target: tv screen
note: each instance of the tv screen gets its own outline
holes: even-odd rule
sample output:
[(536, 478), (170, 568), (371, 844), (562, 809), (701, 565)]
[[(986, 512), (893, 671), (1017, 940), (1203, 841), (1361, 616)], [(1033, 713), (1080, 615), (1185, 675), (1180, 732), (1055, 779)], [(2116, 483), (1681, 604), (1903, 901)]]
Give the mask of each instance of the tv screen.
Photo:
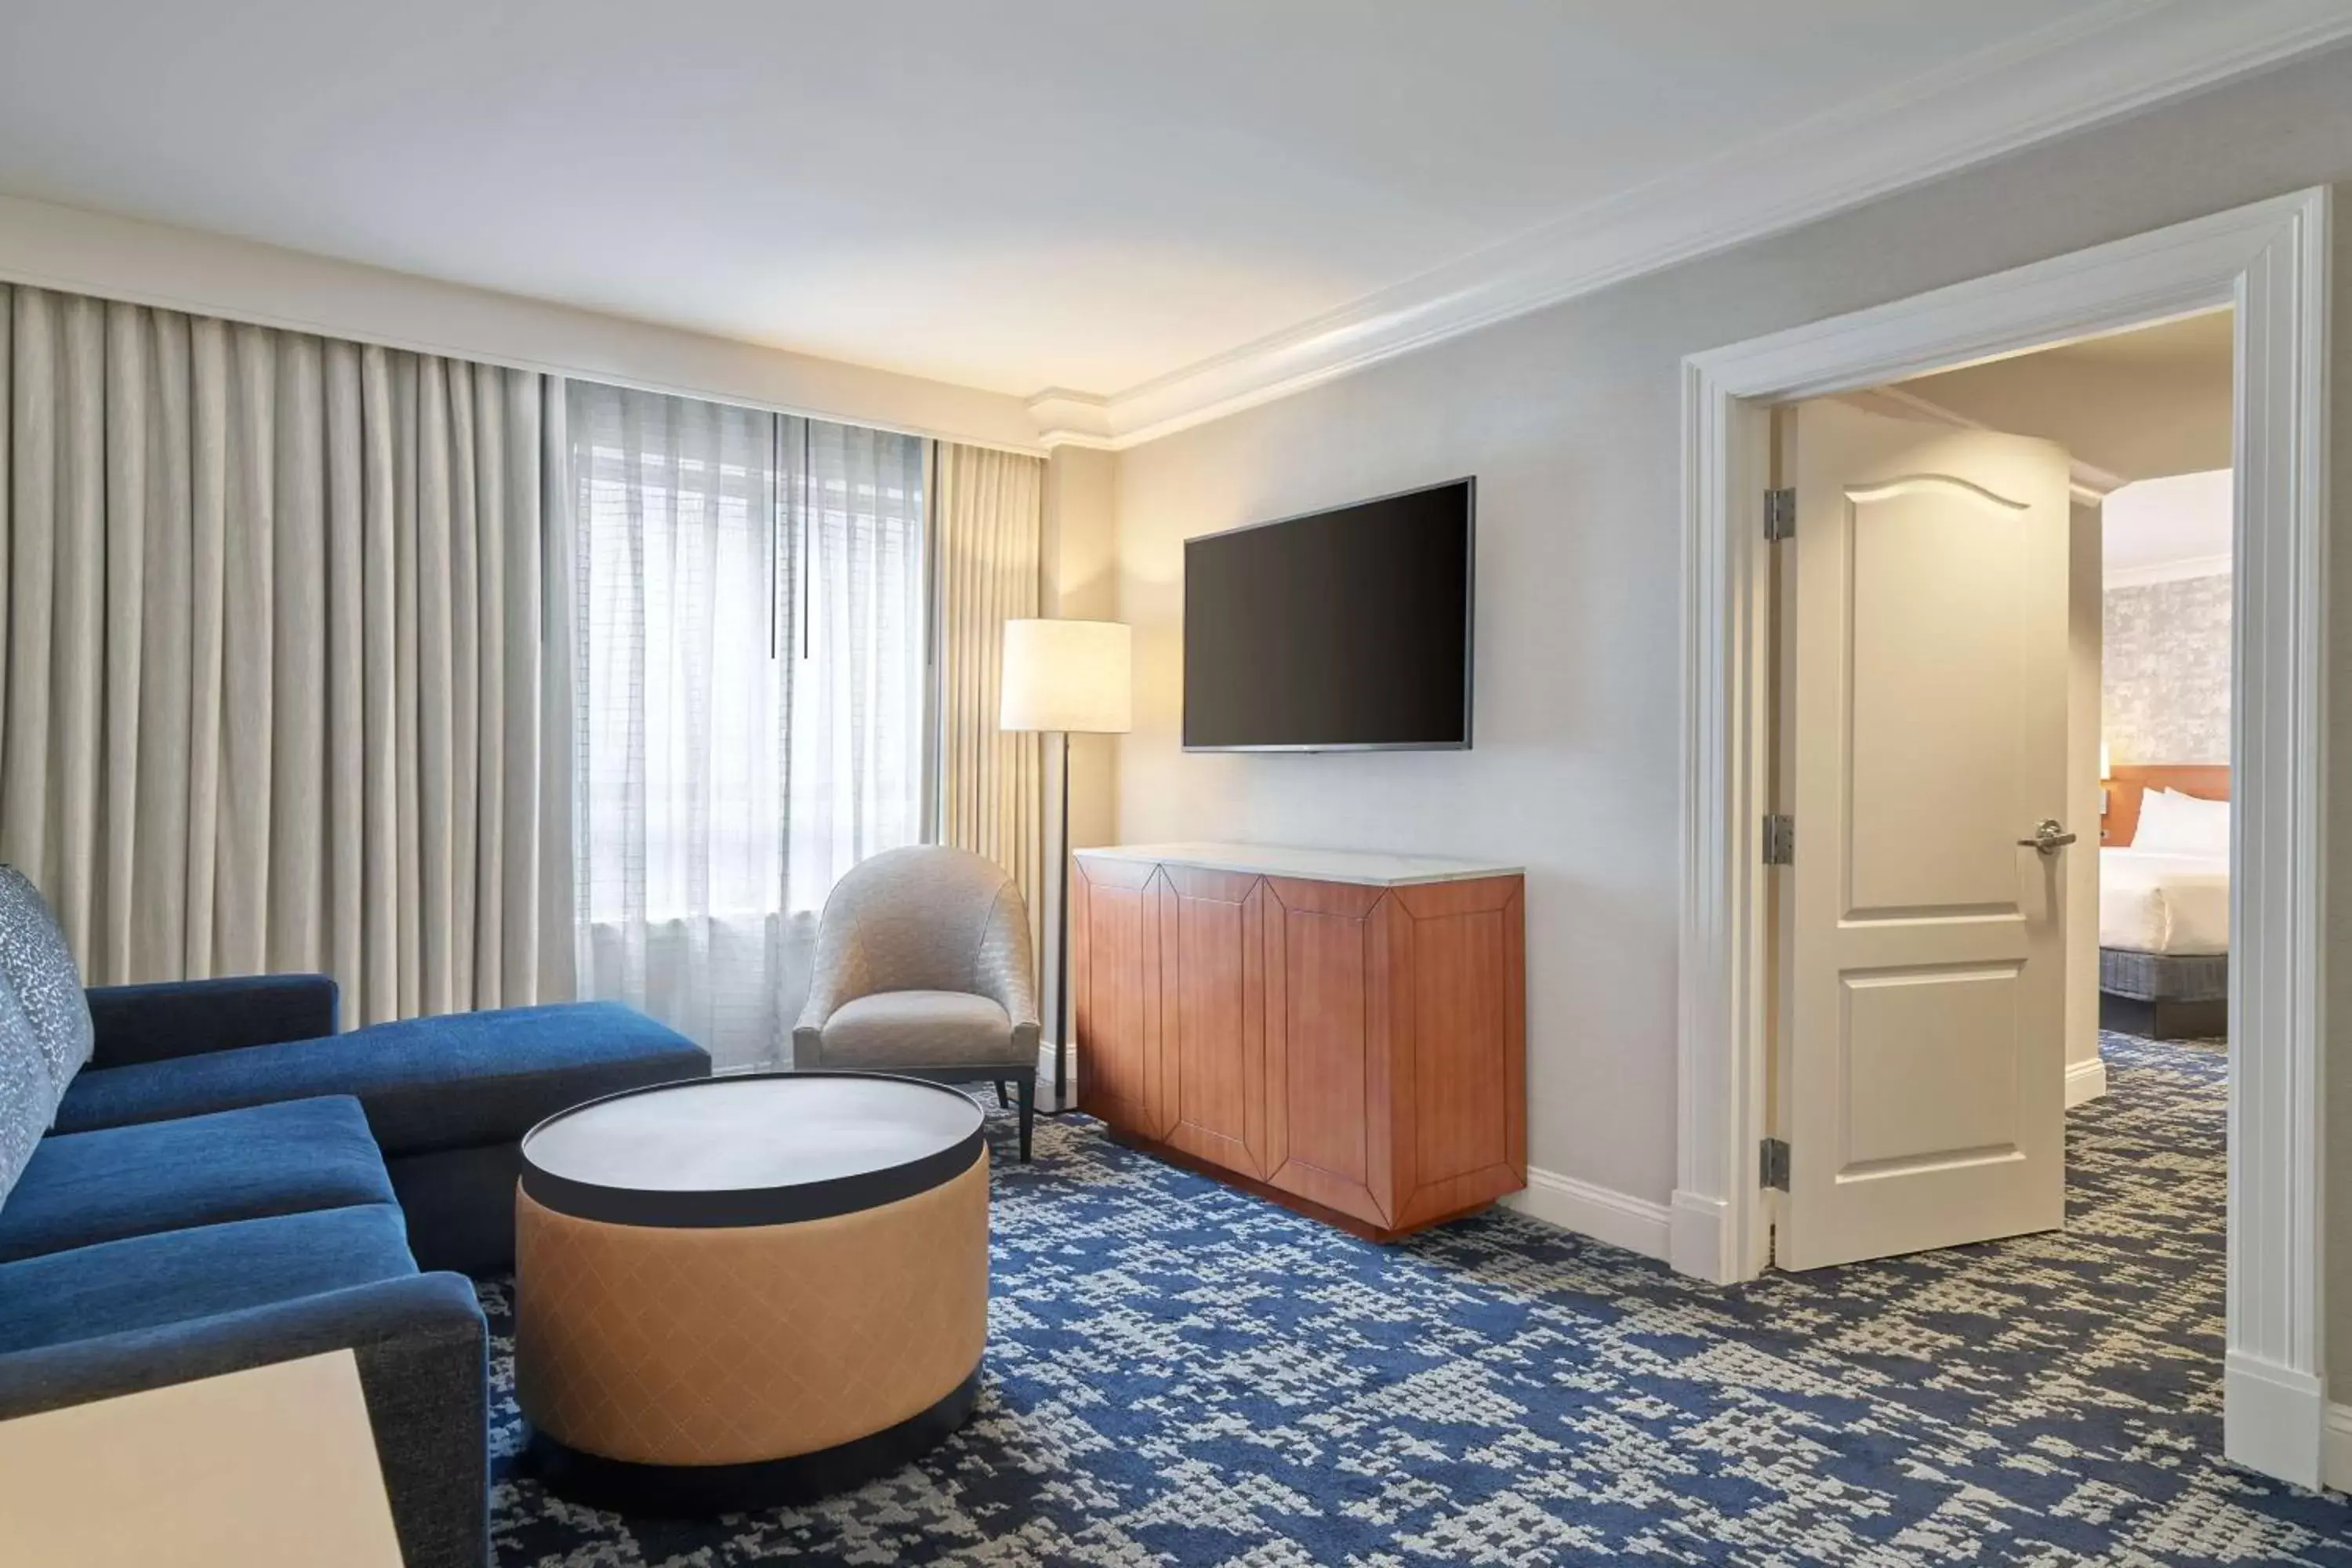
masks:
[(1471, 744), (1471, 657), (1475, 479), (1465, 479), (1363, 503), (1186, 541), (1184, 578), (1183, 743), (1188, 750), (1461, 749)]

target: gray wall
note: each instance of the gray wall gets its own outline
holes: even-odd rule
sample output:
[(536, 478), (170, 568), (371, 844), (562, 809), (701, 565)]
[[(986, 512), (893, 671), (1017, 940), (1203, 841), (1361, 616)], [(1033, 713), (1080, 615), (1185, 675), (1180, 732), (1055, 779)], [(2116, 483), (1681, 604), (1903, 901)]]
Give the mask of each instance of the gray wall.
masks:
[[(1220, 837), (1515, 858), (1529, 867), (1530, 1150), (1536, 1166), (1660, 1203), (1674, 1176), (1679, 749), (1680, 361), (1684, 355), (2315, 184), (2352, 181), (2352, 52), (2339, 50), (1995, 163), (1794, 232), (1570, 302), (1123, 453), (1118, 467), (1119, 609), (1138, 628), (1138, 730), (1118, 747), (1118, 833), (1129, 841)], [(1480, 482), (1477, 749), (1468, 753), (1239, 757), (1182, 754), (1177, 734), (1181, 542), (1186, 536), (1475, 471)], [(2336, 777), (2352, 780), (2352, 671), (2332, 684)], [(2330, 875), (2337, 887), (2352, 870), (2352, 790), (2345, 790)], [(2339, 243), (2336, 363), (2346, 363), (2352, 295)], [(2340, 437), (2334, 495), (2339, 530), (2352, 489)], [(2352, 609), (2352, 546), (2337, 547), (2338, 602)], [(2333, 1016), (2352, 1026), (2347, 978), (2330, 978)], [(2337, 1239), (2352, 1242), (2352, 1193), (2332, 1205)], [(2352, 1093), (2338, 1091), (2336, 1124), (2352, 1130)], [(2331, 1275), (2344, 1280), (2352, 1246), (2336, 1246)], [(2335, 402), (2339, 431), (2352, 417), (2352, 395)], [(2352, 1366), (2337, 1310), (2336, 1362)]]
[(2107, 589), (2104, 595), (2104, 733), (2115, 762), (2136, 763), (2228, 763), (2232, 577), (2220, 574)]

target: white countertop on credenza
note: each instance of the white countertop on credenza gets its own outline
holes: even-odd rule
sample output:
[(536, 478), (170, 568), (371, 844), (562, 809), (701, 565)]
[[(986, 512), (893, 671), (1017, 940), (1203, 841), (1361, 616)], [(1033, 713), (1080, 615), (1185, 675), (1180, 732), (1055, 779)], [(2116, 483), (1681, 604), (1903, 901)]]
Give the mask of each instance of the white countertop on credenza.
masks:
[(1423, 885), (1523, 874), (1524, 867), (1509, 863), (1424, 856), (1215, 842), (1184, 842), (1162, 844), (1077, 848), (1073, 852), (1079, 859), (1177, 865), (1233, 873), (1384, 887)]

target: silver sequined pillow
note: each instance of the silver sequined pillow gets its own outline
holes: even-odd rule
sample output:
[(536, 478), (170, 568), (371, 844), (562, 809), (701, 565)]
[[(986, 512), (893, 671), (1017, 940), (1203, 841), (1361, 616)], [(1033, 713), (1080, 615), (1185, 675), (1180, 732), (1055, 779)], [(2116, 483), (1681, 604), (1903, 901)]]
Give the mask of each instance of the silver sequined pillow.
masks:
[(58, 1098), (92, 1055), (93, 1029), (87, 996), (66, 937), (38, 889), (16, 868), (0, 864), (0, 966), (44, 1058), (55, 1094)]
[(4, 978), (0, 978), (0, 1205), (4, 1203), (52, 1121), (63, 1090), (54, 1084), (36, 1034)]

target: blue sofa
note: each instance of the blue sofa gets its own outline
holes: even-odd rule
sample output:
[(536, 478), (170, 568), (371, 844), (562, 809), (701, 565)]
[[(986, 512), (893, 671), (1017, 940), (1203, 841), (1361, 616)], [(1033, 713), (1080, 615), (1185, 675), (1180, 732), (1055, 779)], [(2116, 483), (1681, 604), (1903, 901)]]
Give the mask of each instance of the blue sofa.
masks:
[(581, 1003), (420, 1019), (338, 1034), (336, 987), (325, 976), (298, 975), (91, 989), (92, 1058), (66, 1086), (53, 1122), (0, 1205), (0, 1419), (343, 1347), (355, 1352), (407, 1568), (478, 1568), (488, 1561), (486, 1327), (467, 1274), (509, 1268), (518, 1139), (536, 1120), (597, 1094), (709, 1072), (709, 1057), (691, 1042), (623, 1006)]

